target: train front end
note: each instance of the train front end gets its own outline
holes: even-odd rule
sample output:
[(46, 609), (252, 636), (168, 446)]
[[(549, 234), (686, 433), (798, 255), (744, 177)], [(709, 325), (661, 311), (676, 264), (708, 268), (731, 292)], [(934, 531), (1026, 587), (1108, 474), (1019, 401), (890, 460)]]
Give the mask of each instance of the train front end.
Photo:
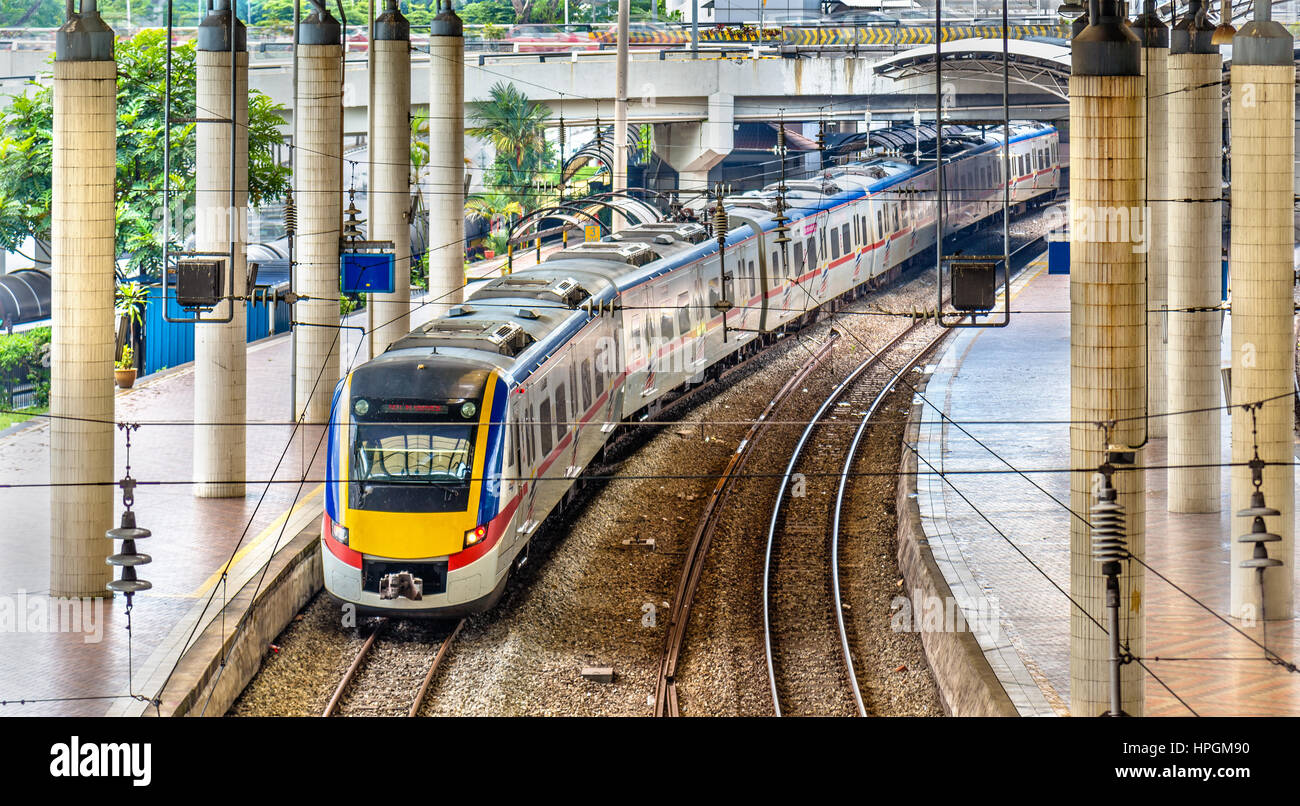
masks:
[(324, 584), (330, 594), (362, 612), (452, 617), (490, 609), (502, 595), (509, 568), (497, 555), (511, 516), (500, 512), (501, 471), (507, 392), (495, 369), (477, 362), (440, 355), (400, 351), (384, 355), (352, 371), (336, 388), (328, 442), (329, 461), (322, 528)]

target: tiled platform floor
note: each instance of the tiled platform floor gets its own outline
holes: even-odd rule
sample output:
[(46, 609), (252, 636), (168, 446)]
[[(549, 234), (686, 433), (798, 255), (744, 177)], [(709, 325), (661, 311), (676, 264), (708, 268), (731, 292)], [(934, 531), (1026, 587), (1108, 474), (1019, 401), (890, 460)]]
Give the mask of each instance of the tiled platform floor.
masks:
[[(1069, 479), (1066, 473), (1030, 473), (1043, 492), (1015, 474), (953, 474), (945, 482), (927, 469), (950, 471), (1007, 468), (971, 438), (977, 438), (1021, 470), (1069, 468), (1069, 277), (1034, 274), (1014, 299), (1012, 324), (1006, 329), (962, 330), (951, 338), (926, 390), (926, 398), (970, 433), (941, 422), (932, 406), (925, 405), (919, 444), (918, 500), (931, 546), (958, 598), (984, 596), (1000, 611), (1000, 640), (982, 643), (1022, 714), (1069, 713), (1068, 601), (953, 490), (959, 490), (1054, 581), (1068, 591), (1068, 513)], [(1300, 715), (1300, 676), (1264, 662), (1261, 651), (1186, 596), (1149, 573), (1146, 578), (1147, 658), (1217, 658), (1213, 660), (1147, 660), (1151, 669), (1199, 715)], [(1219, 614), (1228, 612), (1228, 537), (1244, 530), (1241, 519), (1229, 517), (1227, 468), (1223, 469), (1224, 511), (1211, 515), (1166, 514), (1164, 472), (1147, 472), (1147, 563)], [(1300, 659), (1300, 631), (1295, 620), (1267, 622), (1267, 645), (1288, 660)], [(1145, 689), (1147, 715), (1192, 715), (1148, 674)], [(1148, 465), (1164, 463), (1164, 441), (1154, 439), (1146, 452)], [(986, 424), (998, 420), (1052, 421), (1056, 424)], [(1224, 462), (1228, 461), (1228, 416), (1223, 414)], [(1262, 631), (1256, 625), (1245, 632), (1260, 640)]]
[[(285, 543), (320, 515), (324, 451), (320, 428), (301, 429), (294, 438), (289, 397), (289, 338), (282, 335), (249, 346), (248, 360), (247, 490), (243, 499), (195, 499), (188, 481), (193, 478), (193, 370), (190, 364), (141, 379), (134, 388), (116, 393), (116, 420), (143, 424), (132, 437), (131, 474), (142, 483), (135, 496), (139, 525), (154, 532), (139, 548), (154, 557), (140, 574), (154, 583), (153, 589), (137, 596), (132, 617), (133, 692), (154, 695), (181, 650), (193, 624), (220, 609), (219, 569), (240, 544), (226, 587), (231, 595), (259, 568), (279, 541)], [(32, 487), (0, 486), (0, 508), (5, 522), (0, 534), (0, 697), (0, 717), (34, 715), (93, 715), (137, 713), (143, 705), (127, 697), (128, 664), (123, 597), (93, 602), (93, 617), (80, 625), (82, 632), (28, 631), (28, 608), (49, 611), (49, 489), (49, 442), (49, 424), (41, 422), (0, 437), (0, 485), (36, 484)], [(366, 348), (357, 330), (342, 330), (344, 362), (365, 359)], [(423, 324), (434, 309), (413, 302), (412, 325)], [(123, 437), (118, 431), (117, 478), (124, 471)], [(203, 609), (213, 589), (218, 588), (214, 607)], [(364, 312), (355, 315), (349, 324), (364, 325)]]

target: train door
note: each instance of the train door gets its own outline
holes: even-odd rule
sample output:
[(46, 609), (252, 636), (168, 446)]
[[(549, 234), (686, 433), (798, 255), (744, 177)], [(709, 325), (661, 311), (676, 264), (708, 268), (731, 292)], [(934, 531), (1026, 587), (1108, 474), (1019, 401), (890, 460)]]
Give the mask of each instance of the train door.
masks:
[[(692, 279), (691, 291), (689, 295), (688, 323), (691, 330), (690, 342), (691, 346), (690, 351), (692, 366), (697, 372), (706, 359), (705, 341), (707, 332), (707, 322), (711, 311), (705, 308), (703, 301), (703, 280), (701, 274), (697, 271)], [(733, 279), (733, 288), (738, 284)], [(691, 382), (699, 382), (694, 377)]]
[(622, 418), (624, 392), (627, 385), (622, 382), (624, 369), (619, 362), (619, 356), (624, 355), (620, 347), (621, 329), (612, 323), (604, 327), (604, 332), (596, 344), (596, 357), (595, 394), (598, 400), (608, 391), (607, 402), (603, 409), (601, 431), (605, 434), (612, 432)]

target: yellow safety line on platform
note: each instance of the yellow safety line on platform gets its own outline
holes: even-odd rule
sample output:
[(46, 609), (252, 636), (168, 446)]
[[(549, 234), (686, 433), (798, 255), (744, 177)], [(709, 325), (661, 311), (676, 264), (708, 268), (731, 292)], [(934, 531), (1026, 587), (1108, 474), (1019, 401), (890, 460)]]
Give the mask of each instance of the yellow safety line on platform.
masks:
[(323, 493), (324, 484), (319, 484), (291, 509), (281, 514), (273, 521), (255, 538), (243, 546), (226, 565), (216, 571), (198, 588), (187, 598), (197, 598), (203, 595), (213, 588), (220, 580), (223, 572), (233, 569), (246, 555), (275, 533), (292, 517)]

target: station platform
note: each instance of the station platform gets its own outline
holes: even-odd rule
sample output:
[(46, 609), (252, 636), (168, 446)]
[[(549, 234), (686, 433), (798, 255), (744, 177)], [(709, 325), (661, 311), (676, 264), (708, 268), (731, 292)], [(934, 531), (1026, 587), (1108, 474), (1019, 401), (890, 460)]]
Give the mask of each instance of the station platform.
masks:
[[(135, 507), (139, 525), (154, 533), (138, 547), (154, 559), (139, 572), (154, 588), (136, 595), (128, 640), (124, 597), (81, 601), (76, 618), (60, 612), (49, 596), (49, 423), (40, 416), (0, 433), (0, 509), (7, 525), (0, 536), (0, 664), (0, 717), (132, 715), (144, 712), (147, 699), (158, 693), (181, 653), (243, 585), (258, 574), (276, 550), (288, 544), (303, 529), (319, 522), (323, 508), (324, 428), (294, 428), (290, 397), (290, 338), (285, 333), (247, 346), (247, 491), (241, 499), (200, 499), (193, 496), (194, 378), (192, 363), (144, 377), (132, 389), (116, 391), (116, 421), (141, 424), (131, 437), (131, 474), (138, 482)], [(365, 361), (369, 347), (359, 330), (339, 330), (344, 368)], [(429, 320), (437, 308), (418, 293), (412, 294), (412, 328)], [(500, 260), (470, 265), (470, 286), (500, 273)], [(116, 478), (123, 476), (126, 462), (124, 433), (117, 431)], [(516, 270), (535, 264), (533, 251), (515, 257)], [(365, 310), (353, 314), (345, 324), (365, 328)], [(122, 509), (120, 491), (115, 489), (115, 519)], [(223, 584), (221, 572), (234, 557)]]
[[(1021, 715), (1069, 715), (1069, 601), (1052, 583), (1069, 591), (1069, 473), (1031, 471), (1069, 468), (1070, 367), (1068, 275), (1048, 275), (1040, 262), (1013, 285), (1012, 322), (1007, 328), (961, 329), (950, 338), (925, 388), (918, 442), (917, 500), (929, 545), (958, 603), (998, 615), (997, 630), (974, 631), (990, 664)], [(1263, 651), (1187, 596), (1148, 571), (1145, 584), (1146, 642), (1144, 661), (1163, 683), (1145, 675), (1145, 714), (1152, 716), (1300, 716), (1300, 676), (1265, 661)], [(1147, 472), (1146, 563), (1215, 612), (1226, 617), (1229, 607), (1229, 540), (1249, 527), (1230, 511), (1228, 471), (1222, 470), (1223, 505), (1219, 514), (1173, 514), (1166, 511), (1166, 478), (1162, 469)], [(1239, 628), (1290, 662), (1300, 658), (1300, 632), (1294, 619), (1273, 621)], [(1165, 441), (1154, 438), (1146, 449), (1146, 464), (1164, 465)], [(1223, 461), (1229, 462), (1227, 411), (1222, 415)], [(999, 456), (1034, 480), (1010, 473)], [(1224, 337), (1230, 343), (1230, 320), (1225, 320)], [(942, 420), (936, 409), (961, 426)], [(982, 475), (963, 471), (1000, 470)]]

